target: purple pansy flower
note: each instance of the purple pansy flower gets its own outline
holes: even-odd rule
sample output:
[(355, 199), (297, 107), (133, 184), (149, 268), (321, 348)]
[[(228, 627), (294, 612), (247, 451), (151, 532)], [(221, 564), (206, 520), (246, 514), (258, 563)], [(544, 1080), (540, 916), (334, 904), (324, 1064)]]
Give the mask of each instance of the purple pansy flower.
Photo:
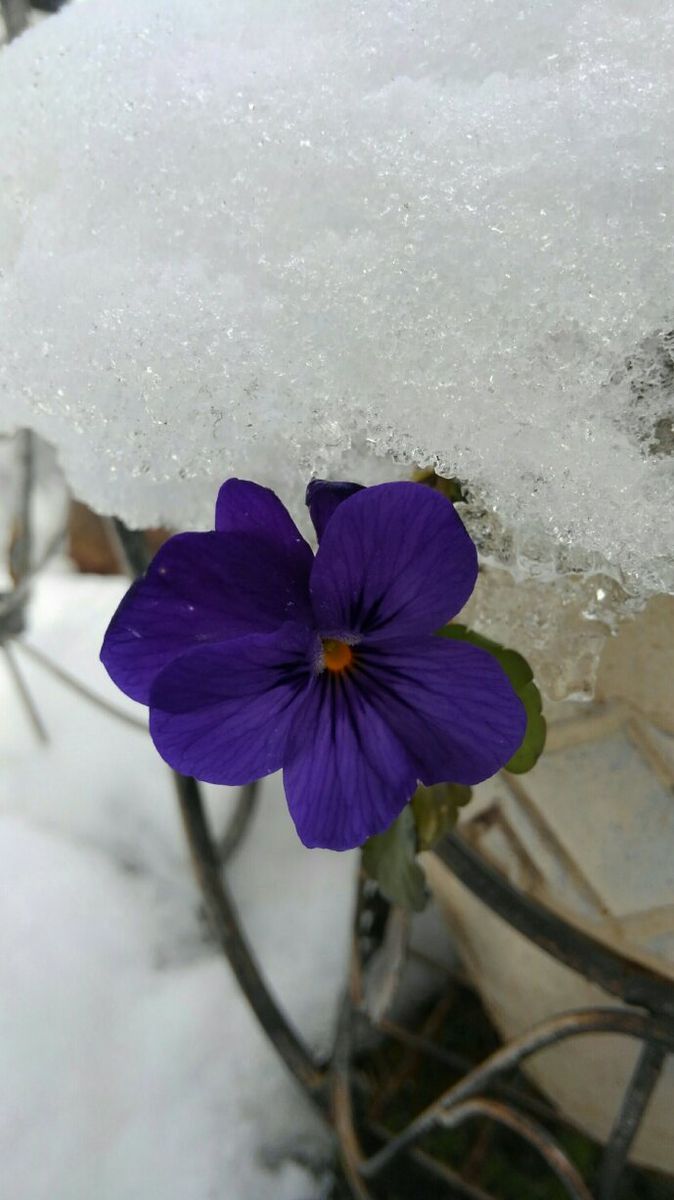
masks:
[(150, 707), (150, 731), (159, 753), (176, 770), (208, 782), (238, 786), (282, 768), (287, 802), (304, 844), (344, 850), (391, 826), (421, 781), (475, 784), (499, 770), (519, 747), (525, 732), (525, 710), (492, 655), (467, 643), (433, 636), (465, 604), (477, 580), (477, 551), (449, 499), (417, 483), (398, 482), (369, 487), (313, 481), (306, 496), (321, 544), (315, 556), (274, 492), (253, 483), (230, 478), (219, 491), (214, 532), (178, 534), (167, 541), (121, 602), (106, 633), (101, 658), (112, 678), (125, 693)]

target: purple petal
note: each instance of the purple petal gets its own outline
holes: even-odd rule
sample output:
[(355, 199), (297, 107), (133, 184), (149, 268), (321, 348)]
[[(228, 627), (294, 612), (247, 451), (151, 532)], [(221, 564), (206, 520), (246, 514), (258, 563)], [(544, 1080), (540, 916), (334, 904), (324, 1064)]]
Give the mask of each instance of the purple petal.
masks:
[(315, 479), (310, 482), (306, 490), (305, 502), (309, 508), (311, 518), (315, 528), (318, 539), (322, 538), (325, 528), (337, 507), (350, 496), (363, 489), (363, 485), (350, 482), (334, 482)]
[(289, 624), (271, 634), (258, 634), (192, 650), (164, 668), (153, 684), (150, 702), (150, 731), (158, 752), (175, 770), (207, 782), (233, 785), (246, 783), (279, 769), (283, 761), (288, 733), (302, 695), (311, 680), (316, 651), (316, 636), (303, 626)]
[(313, 555), (311, 549), (300, 533), (287, 510), (272, 490), (252, 482), (233, 478), (228, 480), (221, 486), (216, 503), (215, 526), (217, 532), (246, 534), (269, 539), (278, 546), (283, 546), (289, 555), (297, 556), (298, 560), (311, 566)]
[(327, 636), (361, 632), (374, 637), (431, 634), (461, 609), (475, 587), (478, 554), (451, 502), (441, 494), (417, 483), (398, 482), (368, 487), (344, 501), (334, 513), (324, 533), (312, 570), (311, 593), (318, 628)]
[(100, 657), (115, 683), (132, 698), (148, 704), (151, 682), (164, 667), (178, 656), (201, 644), (277, 628), (288, 620), (311, 621), (308, 586), (310, 559), (288, 554), (283, 546), (245, 534), (211, 532), (178, 534), (163, 545), (151, 563), (144, 578), (136, 582), (123, 599), (109, 625)]
[(488, 652), (469, 644), (433, 638), (364, 642), (357, 647), (355, 672), (370, 701), (417, 763), (418, 776), (423, 783), (452, 782), (472, 785), (492, 776), (507, 763), (523, 741), (526, 727), (526, 712), (500, 665)]
[(295, 716), (286, 748), (284, 763), (284, 785), (289, 808), (300, 838), (306, 846), (345, 850), (361, 845), (368, 837), (386, 830), (399, 814), (415, 790), (417, 778), (416, 766), (389, 726), (350, 677), (338, 677), (327, 671), (314, 680)]

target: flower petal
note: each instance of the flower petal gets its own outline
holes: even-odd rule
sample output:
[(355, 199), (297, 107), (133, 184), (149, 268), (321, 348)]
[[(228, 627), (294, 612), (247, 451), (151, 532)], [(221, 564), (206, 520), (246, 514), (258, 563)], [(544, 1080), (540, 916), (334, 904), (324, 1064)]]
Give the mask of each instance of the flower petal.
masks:
[(399, 814), (415, 790), (417, 777), (415, 765), (384, 719), (379, 715), (353, 681), (325, 671), (313, 681), (295, 717), (286, 748), (284, 763), (284, 785), (289, 808), (300, 838), (306, 846), (345, 850), (363, 844), (369, 836), (385, 831)]
[(354, 494), (338, 507), (325, 530), (312, 570), (311, 593), (318, 628), (327, 636), (364, 633), (371, 637), (431, 634), (461, 609), (472, 592), (477, 575), (477, 553), (452, 503), (439, 493), (419, 484), (402, 482), (372, 486)]
[(305, 627), (289, 623), (273, 633), (253, 635), (191, 650), (166, 667), (154, 681), (150, 701), (150, 733), (161, 756), (176, 770), (210, 783), (235, 785), (246, 783), (275, 771), (282, 765), (288, 733), (301, 697), (311, 679), (316, 650), (316, 636)]
[(290, 619), (311, 621), (308, 586), (310, 560), (300, 559), (269, 540), (243, 534), (210, 532), (178, 534), (160, 548), (143, 579), (136, 582), (123, 598), (107, 629), (100, 657), (116, 685), (134, 699), (148, 704), (151, 683), (159, 672), (176, 657), (201, 644), (277, 628)]
[(325, 529), (334, 512), (339, 505), (350, 496), (363, 489), (363, 485), (350, 482), (337, 482), (314, 479), (307, 486), (305, 498), (319, 541), (322, 537)]
[(417, 763), (418, 778), (425, 784), (448, 782), (472, 785), (492, 776), (507, 763), (522, 742), (526, 728), (526, 712), (499, 663), (487, 652), (469, 644), (432, 637), (423, 639), (399, 639), (372, 643), (364, 642), (358, 646), (354, 675), (358, 675), (361, 689)]
[(270, 539), (278, 546), (283, 546), (290, 555), (296, 556), (298, 560), (311, 566), (313, 555), (311, 549), (300, 533), (287, 510), (272, 490), (250, 481), (233, 478), (223, 482), (217, 498), (215, 516), (215, 527), (218, 532), (247, 534)]

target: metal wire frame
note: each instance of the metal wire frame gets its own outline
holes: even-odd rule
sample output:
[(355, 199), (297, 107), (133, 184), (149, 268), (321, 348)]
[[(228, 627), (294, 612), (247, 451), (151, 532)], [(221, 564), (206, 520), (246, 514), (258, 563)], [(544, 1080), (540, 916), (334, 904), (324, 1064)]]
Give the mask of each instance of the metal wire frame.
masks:
[[(378, 1131), (386, 1143), (369, 1158), (362, 1152), (353, 1113), (351, 1072), (353, 1020), (363, 1010), (355, 934), (350, 986), (342, 1007), (330, 1063), (319, 1062), (275, 1002), (249, 947), (224, 880), (218, 843), (211, 830), (197, 782), (175, 774), (175, 786), (193, 863), (213, 930), (261, 1026), (297, 1081), (332, 1123), (338, 1138), (344, 1170), (352, 1195), (359, 1200), (371, 1200), (369, 1185), (383, 1176), (399, 1156), (447, 1184), (447, 1194), (490, 1200), (487, 1194), (417, 1147), (417, 1142), (435, 1126), (456, 1126), (480, 1116), (507, 1127), (536, 1150), (572, 1200), (593, 1200), (587, 1184), (549, 1131), (518, 1107), (510, 1089), (497, 1100), (478, 1094), (501, 1083), (500, 1076), (544, 1047), (590, 1033), (616, 1033), (642, 1040), (643, 1048), (604, 1151), (596, 1192), (597, 1200), (612, 1200), (628, 1155), (667, 1054), (674, 1051), (674, 984), (665, 976), (620, 953), (567, 922), (539, 902), (524, 895), (457, 834), (448, 836), (435, 851), (456, 876), (485, 904), (533, 942), (623, 1002), (646, 1010), (600, 1007), (561, 1014), (505, 1046), (467, 1074), (395, 1138)], [(132, 576), (143, 573), (150, 558), (143, 534), (128, 531), (119, 521), (114, 527)]]
[[(596, 1184), (595, 1200), (613, 1200), (630, 1149), (668, 1053), (674, 1052), (674, 985), (667, 977), (616, 951), (558, 916), (544, 905), (518, 891), (471, 846), (456, 834), (446, 838), (435, 851), (463, 884), (520, 933), (624, 1003), (639, 1009), (597, 1008), (561, 1014), (505, 1046), (470, 1071), (396, 1137), (372, 1122), (363, 1131), (381, 1147), (368, 1158), (361, 1149), (352, 1103), (353, 1024), (364, 1016), (356, 936), (349, 991), (342, 1007), (331, 1061), (319, 1061), (278, 1005), (263, 976), (243, 932), (223, 875), (223, 859), (235, 851), (247, 829), (257, 796), (253, 787), (243, 790), (225, 837), (219, 840), (211, 828), (198, 783), (175, 774), (174, 783), (193, 865), (213, 932), (261, 1026), (288, 1069), (335, 1130), (350, 1191), (359, 1200), (369, 1200), (399, 1160), (446, 1187), (446, 1196), (462, 1196), (470, 1200), (493, 1200), (488, 1193), (424, 1151), (418, 1143), (431, 1128), (455, 1126), (479, 1117), (507, 1126), (537, 1151), (573, 1200), (591, 1200), (592, 1193), (552, 1135), (539, 1122), (547, 1116), (544, 1102), (521, 1096), (501, 1079), (505, 1072), (546, 1046), (592, 1032), (618, 1033), (642, 1040), (642, 1049), (606, 1145)], [(132, 577), (144, 573), (150, 557), (144, 536), (115, 523), (115, 534)], [(24, 603), (30, 583), (43, 564), (30, 565), (30, 529), (26, 526), (27, 554), (20, 548), (21, 568), (15, 591), (3, 599), (6, 618)], [(383, 1021), (379, 1027), (425, 1053), (443, 1054), (424, 1039)], [(479, 1094), (488, 1089), (497, 1093), (497, 1099)], [(74, 682), (64, 673), (60, 674), (65, 685)], [(112, 715), (127, 717), (111, 707)]]
[[(596, 1185), (596, 1200), (613, 1200), (629, 1151), (668, 1052), (674, 1052), (674, 1023), (669, 1014), (658, 1016), (622, 1007), (594, 1007), (560, 1014), (505, 1045), (470, 1070), (396, 1137), (384, 1128), (366, 1123), (362, 1132), (384, 1144), (369, 1159), (361, 1149), (352, 1099), (353, 1086), (350, 1074), (351, 1033), (356, 1015), (362, 1015), (362, 990), (359, 984), (360, 968), (354, 939), (349, 1005), (342, 1011), (333, 1068), (333, 1098), (344, 1169), (355, 1196), (374, 1200), (367, 1187), (380, 1183), (385, 1186), (396, 1176), (390, 1172), (402, 1156), (417, 1165), (424, 1174), (445, 1180), (448, 1197), (461, 1196), (471, 1200), (493, 1200), (492, 1196), (419, 1149), (418, 1142), (435, 1128), (452, 1128), (476, 1118), (485, 1118), (514, 1132), (539, 1154), (572, 1200), (593, 1200), (587, 1185), (551, 1133), (524, 1111), (532, 1098), (502, 1084), (503, 1076), (541, 1050), (574, 1037), (600, 1033), (622, 1034), (642, 1041), (642, 1050), (605, 1148)], [(444, 1054), (421, 1038), (401, 1032), (403, 1040), (443, 1061)], [(479, 855), (467, 846), (475, 871), (470, 880), (476, 893), (482, 868)], [(559, 1123), (559, 1117), (541, 1101), (534, 1100), (533, 1112)], [(557, 938), (573, 940), (574, 930), (561, 920)], [(395, 1036), (399, 1032), (384, 1021), (377, 1025)], [(501, 1094), (497, 1101), (480, 1094), (488, 1089)], [(514, 890), (517, 900), (529, 901)], [(563, 961), (568, 961), (568, 946)]]
[[(381, 1151), (360, 1165), (361, 1174), (369, 1179), (389, 1165), (400, 1152), (414, 1144), (437, 1125), (447, 1125), (451, 1112), (466, 1101), (474, 1098), (498, 1076), (511, 1070), (536, 1053), (570, 1038), (600, 1033), (612, 1033), (642, 1039), (657, 1057), (660, 1066), (666, 1052), (674, 1052), (674, 1028), (641, 1012), (617, 1007), (594, 1007), (564, 1013), (540, 1024), (530, 1031), (500, 1048), (437, 1099), (429, 1108), (413, 1121)], [(645, 1096), (645, 1083), (651, 1086), (657, 1078), (653, 1061), (649, 1060), (649, 1069), (646, 1074), (642, 1069), (643, 1055), (630, 1083), (638, 1083), (638, 1089), (628, 1087), (630, 1110), (637, 1116), (636, 1095)], [(636, 1133), (637, 1123), (633, 1118), (631, 1125), (632, 1134)]]

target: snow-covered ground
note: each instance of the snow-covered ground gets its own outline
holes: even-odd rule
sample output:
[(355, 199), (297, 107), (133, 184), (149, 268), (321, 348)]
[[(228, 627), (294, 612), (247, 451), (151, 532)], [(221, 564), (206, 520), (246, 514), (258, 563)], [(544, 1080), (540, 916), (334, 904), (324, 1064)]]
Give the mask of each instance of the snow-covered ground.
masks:
[[(145, 733), (115, 720), (72, 693), (16, 646), (14, 650), (48, 731), (49, 744), (40, 744), (18, 700), (14, 684), (0, 655), (0, 1153), (3, 1200), (299, 1200), (312, 1200), (321, 1194), (320, 1165), (330, 1162), (330, 1141), (256, 1026), (219, 951), (210, 943), (183, 844), (169, 777)], [(268, 781), (247, 842), (229, 871), (232, 889), (268, 976), (302, 1032), (314, 1044), (327, 1043), (343, 978), (352, 890), (353, 856), (306, 850), (297, 841), (277, 778)], [(116, 705), (143, 716), (143, 710), (115, 692), (97, 659), (102, 632), (125, 586), (124, 580), (50, 574), (37, 587), (27, 639)], [(226, 788), (209, 790), (214, 821), (223, 828), (234, 797)], [(315, 1174), (298, 1164), (309, 1159), (319, 1165)]]

